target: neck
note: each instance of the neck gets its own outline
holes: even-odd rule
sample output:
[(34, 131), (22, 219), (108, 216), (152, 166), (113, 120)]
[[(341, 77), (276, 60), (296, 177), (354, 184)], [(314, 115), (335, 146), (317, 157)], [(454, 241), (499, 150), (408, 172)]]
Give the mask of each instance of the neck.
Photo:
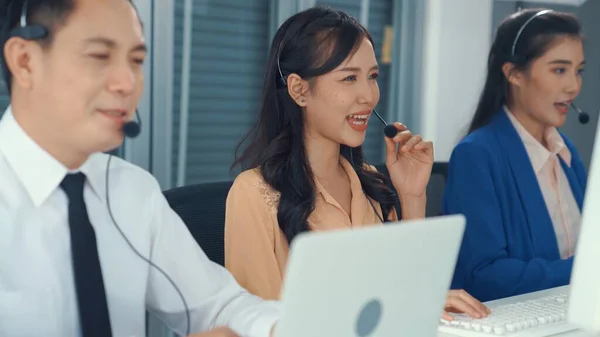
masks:
[(308, 160), (313, 175), (317, 177), (329, 177), (333, 175), (338, 175), (341, 169), (340, 164), (340, 144), (330, 141), (318, 136), (309, 134), (307, 133), (305, 137), (305, 147)]
[(62, 143), (58, 140), (57, 133), (47, 124), (53, 124), (44, 122), (43, 116), (38, 116), (34, 113), (36, 109), (33, 109), (27, 102), (30, 100), (21, 100), (13, 98), (11, 102), (11, 108), (15, 119), (20, 126), (29, 137), (44, 150), (66, 167), (73, 170), (79, 168), (88, 159), (89, 155), (75, 151), (68, 143)]
[(544, 135), (548, 127), (548, 126), (541, 123), (530, 117), (530, 114), (527, 114), (523, 108), (516, 104), (507, 105), (510, 111), (513, 115), (533, 137), (540, 142), (543, 146), (547, 147)]

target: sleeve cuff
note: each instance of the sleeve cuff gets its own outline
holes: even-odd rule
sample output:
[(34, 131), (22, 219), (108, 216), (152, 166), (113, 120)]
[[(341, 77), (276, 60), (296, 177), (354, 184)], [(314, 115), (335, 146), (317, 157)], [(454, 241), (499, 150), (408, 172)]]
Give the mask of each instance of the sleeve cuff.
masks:
[(270, 337), (272, 329), (281, 317), (281, 306), (279, 302), (270, 302), (266, 305), (269, 307), (262, 311), (260, 317), (258, 317), (252, 325), (250, 331), (250, 335), (246, 337)]

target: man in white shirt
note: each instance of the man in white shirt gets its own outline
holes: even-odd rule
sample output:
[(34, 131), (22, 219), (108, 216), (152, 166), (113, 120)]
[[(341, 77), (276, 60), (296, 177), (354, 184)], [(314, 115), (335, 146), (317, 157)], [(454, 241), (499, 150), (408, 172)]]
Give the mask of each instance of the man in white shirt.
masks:
[(235, 336), (268, 337), (279, 315), (278, 306), (250, 295), (238, 285), (225, 269), (209, 261), (178, 216), (171, 210), (154, 178), (138, 167), (103, 153), (119, 146), (123, 140), (123, 126), (132, 119), (143, 90), (142, 65), (146, 52), (141, 22), (130, 0), (28, 0), (11, 0), (0, 9), (3, 19), (0, 35), (3, 48), (3, 72), (11, 92), (11, 104), (0, 123), (0, 336), (86, 337), (91, 336), (145, 336), (145, 309), (152, 311), (179, 334), (208, 332), (200, 336)]

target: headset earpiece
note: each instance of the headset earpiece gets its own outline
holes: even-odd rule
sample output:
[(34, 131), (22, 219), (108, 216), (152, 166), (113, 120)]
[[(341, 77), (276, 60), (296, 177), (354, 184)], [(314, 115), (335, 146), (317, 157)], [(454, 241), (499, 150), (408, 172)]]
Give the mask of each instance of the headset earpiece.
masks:
[(46, 28), (39, 25), (30, 25), (32, 26), (18, 27), (14, 28), (10, 33), (9, 37), (18, 37), (22, 38), (26, 40), (33, 40), (42, 39), (48, 36), (48, 31)]
[(21, 13), (19, 26), (11, 30), (8, 37), (19, 37), (28, 40), (33, 40), (42, 39), (48, 36), (48, 29), (40, 25), (36, 24), (28, 25), (27, 21), (27, 17), (29, 6), (29, 0), (25, 0)]

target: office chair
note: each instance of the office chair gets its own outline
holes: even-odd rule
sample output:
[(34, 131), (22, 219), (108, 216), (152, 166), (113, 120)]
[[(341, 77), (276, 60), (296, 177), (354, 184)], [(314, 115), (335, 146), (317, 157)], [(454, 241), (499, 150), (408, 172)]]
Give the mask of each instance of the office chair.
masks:
[[(448, 162), (434, 162), (432, 169), (431, 177), (427, 189), (427, 198), (426, 215), (427, 217), (438, 216), (442, 214), (442, 209), (443, 197), (447, 178)], [(384, 163), (375, 166), (379, 172), (384, 174), (389, 177), (389, 173)]]
[(434, 162), (431, 175), (430, 181), (427, 187), (427, 200), (426, 215), (427, 217), (438, 216), (442, 214), (443, 202), (443, 198), (445, 190), (445, 185), (447, 180), (448, 162)]
[(224, 230), (226, 198), (232, 185), (232, 181), (217, 182), (192, 185), (175, 188), (165, 191), (163, 193), (172, 209), (177, 213), (186, 225), (194, 238), (198, 243), (210, 260), (223, 266), (224, 264)]

